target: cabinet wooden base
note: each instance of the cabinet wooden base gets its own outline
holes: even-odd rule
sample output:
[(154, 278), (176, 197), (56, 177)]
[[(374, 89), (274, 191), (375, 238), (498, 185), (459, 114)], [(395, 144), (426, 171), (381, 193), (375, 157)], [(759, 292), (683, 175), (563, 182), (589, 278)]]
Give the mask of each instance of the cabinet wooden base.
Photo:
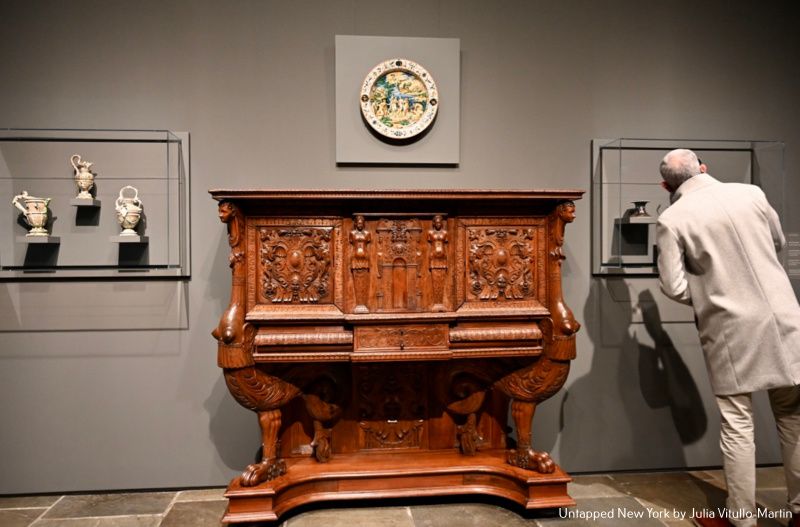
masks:
[(384, 451), (377, 455), (366, 453), (334, 455), (328, 463), (322, 464), (311, 458), (287, 459), (287, 474), (258, 486), (249, 488), (240, 486), (238, 477), (231, 482), (225, 494), (229, 502), (223, 521), (233, 523), (276, 520), (288, 511), (298, 506), (319, 501), (480, 494), (496, 496), (513, 501), (528, 509), (553, 508), (576, 505), (567, 492), (567, 484), (572, 479), (558, 467), (549, 475), (514, 467), (506, 463), (506, 450), (480, 451), (474, 456), (465, 456), (455, 451), (411, 453), (407, 451), (389, 454)]

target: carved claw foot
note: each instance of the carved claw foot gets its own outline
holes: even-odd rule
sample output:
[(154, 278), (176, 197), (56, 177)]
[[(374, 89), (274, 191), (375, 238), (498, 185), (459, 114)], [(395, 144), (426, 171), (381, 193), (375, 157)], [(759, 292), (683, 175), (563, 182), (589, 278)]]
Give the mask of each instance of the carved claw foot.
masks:
[(324, 463), (329, 461), (331, 457), (332, 423), (339, 418), (342, 412), (342, 407), (329, 401), (337, 398), (337, 387), (335, 382), (328, 378), (320, 378), (310, 387), (318, 393), (309, 393), (304, 396), (307, 411), (313, 418), (314, 434), (311, 444), (314, 450), (314, 455), (318, 462)]
[(256, 486), (264, 482), (269, 481), (285, 474), (286, 470), (285, 460), (281, 459), (274, 459), (272, 460), (265, 460), (259, 463), (249, 465), (240, 478), (241, 485), (245, 487), (251, 487)]
[(314, 455), (318, 462), (323, 463), (328, 462), (331, 457), (331, 430), (322, 426), (318, 421), (315, 421), (315, 434), (311, 444), (314, 450)]
[(474, 429), (469, 429), (464, 426), (459, 426), (458, 429), (460, 447), (462, 454), (473, 456), (476, 454), (478, 444), (484, 440)]
[(507, 463), (525, 469), (534, 470), (540, 473), (547, 474), (554, 472), (555, 468), (555, 464), (547, 452), (539, 452), (529, 448), (519, 448), (508, 452)]

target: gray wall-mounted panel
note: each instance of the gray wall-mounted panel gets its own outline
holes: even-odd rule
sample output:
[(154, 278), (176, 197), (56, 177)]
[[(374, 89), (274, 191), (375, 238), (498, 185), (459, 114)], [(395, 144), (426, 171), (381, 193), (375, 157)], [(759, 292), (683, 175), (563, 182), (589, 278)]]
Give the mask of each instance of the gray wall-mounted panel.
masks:
[[(337, 35), (335, 39), (336, 51), (336, 162), (345, 163), (458, 164), (460, 142), (460, 40), (453, 38), (384, 37), (344, 35)], [(378, 64), (391, 58), (404, 58), (416, 62), (425, 68), (435, 79), (439, 95), (438, 113), (435, 120), (428, 130), (413, 141), (399, 145), (372, 133), (362, 117), (358, 97), (366, 75)]]

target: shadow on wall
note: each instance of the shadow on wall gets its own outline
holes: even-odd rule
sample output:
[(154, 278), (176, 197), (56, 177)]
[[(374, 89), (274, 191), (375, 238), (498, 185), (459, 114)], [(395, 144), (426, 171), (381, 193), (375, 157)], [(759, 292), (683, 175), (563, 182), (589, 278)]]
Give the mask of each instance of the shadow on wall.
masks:
[(16, 331), (22, 329), (22, 324), (19, 316), (18, 303), (18, 298), (11, 297), (12, 296), (9, 284), (2, 284), (0, 287), (0, 313), (3, 313), (5, 325), (4, 331)]
[(221, 371), (209, 397), (205, 402), (204, 406), (210, 417), (209, 422), (209, 429), (211, 440), (215, 446), (224, 471), (231, 470), (235, 473), (241, 472), (258, 457), (258, 451), (261, 446), (261, 434), (256, 413), (241, 407), (230, 394)]
[[(593, 280), (584, 311), (585, 329), (593, 344), (593, 357), (589, 371), (570, 385), (562, 401), (561, 413), (564, 424), (561, 434), (559, 457), (567, 470), (573, 465), (583, 471), (681, 467), (687, 465), (683, 446), (701, 438), (707, 429), (707, 418), (698, 389), (687, 367), (662, 325), (657, 305), (650, 290), (643, 292), (638, 299), (644, 318), (644, 325), (633, 323), (634, 305), (625, 282), (613, 284), (616, 295), (612, 295), (609, 282), (622, 279)], [(653, 346), (639, 341), (642, 327), (654, 342)]]
[(703, 436), (707, 428), (708, 423), (699, 391), (688, 368), (675, 347), (670, 337), (663, 328), (658, 307), (650, 289), (639, 293), (639, 306), (641, 310), (644, 326), (654, 343), (654, 347), (640, 345), (639, 368), (639, 376), (641, 392), (650, 408), (669, 407), (676, 430), (683, 444), (693, 443)]

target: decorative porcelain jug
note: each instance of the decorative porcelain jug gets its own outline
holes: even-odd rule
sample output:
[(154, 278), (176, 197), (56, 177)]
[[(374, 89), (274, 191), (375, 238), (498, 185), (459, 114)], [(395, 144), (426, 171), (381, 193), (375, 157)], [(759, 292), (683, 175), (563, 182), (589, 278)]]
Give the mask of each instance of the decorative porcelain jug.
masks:
[(80, 191), (76, 198), (77, 199), (93, 199), (90, 191), (94, 185), (94, 174), (89, 170), (94, 163), (86, 161), (82, 161), (80, 154), (75, 154), (70, 157), (71, 163), (75, 171), (75, 181)]
[[(139, 222), (142, 214), (143, 208), (141, 200), (138, 197), (138, 190), (131, 186), (125, 186), (120, 191), (119, 196), (116, 201), (116, 207), (118, 221), (123, 229), (120, 235), (127, 236), (132, 236), (137, 235), (135, 228)], [(134, 192), (132, 197), (129, 191), (126, 196), (126, 190)]]
[(40, 198), (28, 195), (27, 191), (23, 191), (20, 195), (15, 196), (12, 201), (12, 205), (21, 211), (24, 216), (25, 220), (32, 228), (27, 234), (27, 236), (47, 236), (48, 232), (45, 227), (48, 217), (49, 212), (48, 205), (52, 198)]

